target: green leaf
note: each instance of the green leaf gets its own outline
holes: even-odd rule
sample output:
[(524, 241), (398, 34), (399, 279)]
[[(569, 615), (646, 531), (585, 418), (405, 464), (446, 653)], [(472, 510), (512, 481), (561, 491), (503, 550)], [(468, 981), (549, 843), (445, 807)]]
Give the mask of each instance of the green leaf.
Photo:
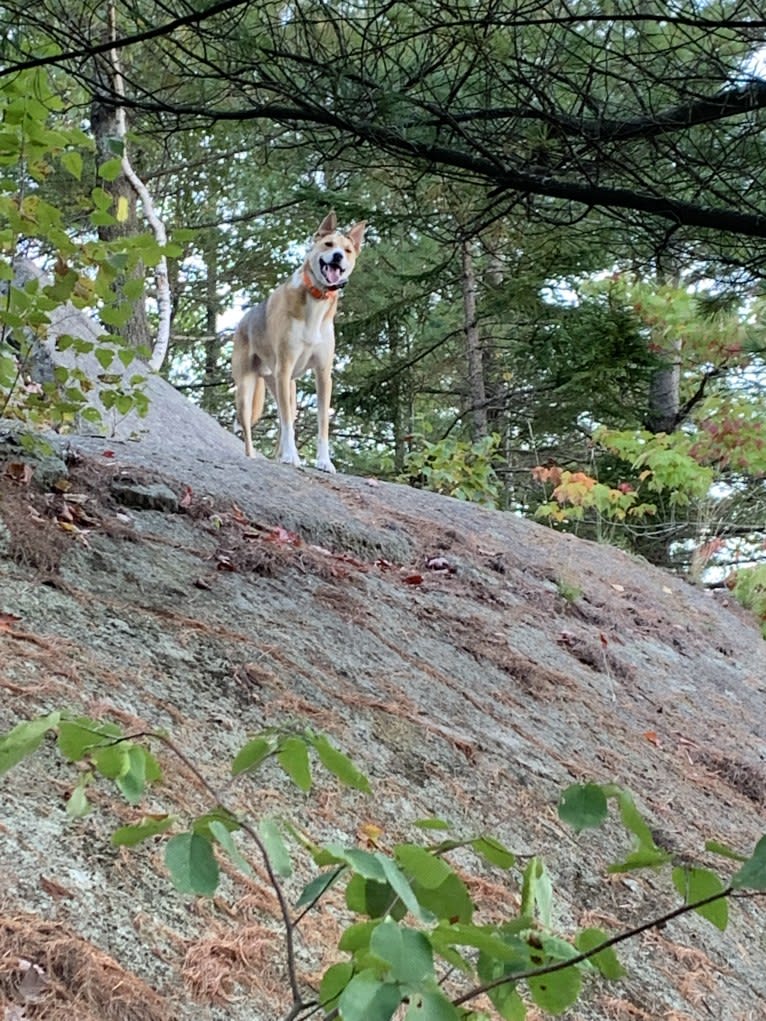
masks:
[(105, 180), (111, 182), (117, 179), (122, 172), (122, 159), (115, 157), (101, 164), (98, 168), (98, 175)]
[(435, 817), (430, 817), (414, 821), (414, 826), (426, 830), (447, 830), (451, 828), (451, 824), (445, 820)]
[[(588, 959), (607, 980), (616, 980), (627, 973), (619, 961), (613, 947), (608, 947)], [(587, 953), (608, 939), (608, 935), (602, 930), (595, 928), (588, 928), (577, 934), (574, 942), (577, 949), (582, 953)]]
[(505, 1021), (525, 1021), (526, 1015), (526, 1008), (513, 983), (510, 982), (504, 985), (498, 986), (489, 991), (488, 995), (498, 1012)]
[(345, 896), (348, 909), (356, 914), (365, 915), (373, 919), (382, 917), (389, 914), (401, 918), (406, 912), (406, 908), (401, 903), (388, 883), (374, 881), (356, 873), (347, 883)]
[[(672, 870), (672, 878), (674, 885), (687, 905), (724, 892), (725, 888), (723, 884), (716, 874), (706, 869), (677, 867)], [(695, 912), (709, 921), (722, 931), (726, 930), (728, 923), (728, 904), (726, 898), (721, 899), (699, 907), (695, 908)]]
[(722, 843), (713, 840), (705, 841), (705, 849), (708, 851), (742, 863), (746, 861), (747, 857), (726, 845)]
[(102, 724), (87, 718), (80, 717), (61, 721), (58, 736), (58, 746), (61, 753), (70, 761), (78, 761), (94, 750), (105, 745), (118, 745), (118, 739), (122, 737), (122, 729), (117, 725), (109, 723)]
[(338, 1007), (343, 1021), (389, 1021), (402, 999), (402, 994), (398, 985), (380, 981), (372, 971), (366, 970), (353, 977), (340, 996)]
[[(435, 948), (445, 945), (469, 946), (479, 950), (490, 959), (512, 965), (515, 970), (525, 970), (529, 965), (529, 947), (523, 940), (511, 936), (504, 938), (492, 926), (478, 926), (458, 923), (449, 925), (441, 923), (430, 933), (431, 941)], [(533, 924), (528, 918), (526, 924), (527, 928)]]
[(425, 935), (417, 930), (401, 926), (392, 920), (385, 920), (371, 933), (370, 950), (388, 964), (392, 977), (402, 983), (417, 986), (428, 979), (434, 977), (433, 954), (432, 947)]
[(757, 843), (752, 856), (744, 862), (742, 866), (733, 876), (731, 882), (735, 888), (745, 888), (753, 890), (766, 890), (766, 834)]
[(672, 859), (672, 855), (656, 848), (644, 847), (630, 854), (623, 862), (610, 865), (607, 870), (610, 873), (623, 873), (642, 868), (657, 867), (664, 864)]
[(338, 948), (342, 951), (352, 954), (354, 954), (369, 947), (372, 934), (376, 927), (380, 924), (378, 920), (372, 920), (363, 922), (355, 923), (347, 927), (342, 934), (338, 943)]
[(118, 741), (120, 742), (91, 750), (91, 757), (97, 771), (106, 778), (116, 780), (126, 774), (130, 768), (130, 743), (126, 741)]
[(349, 962), (341, 962), (330, 967), (325, 973), (321, 981), (319, 993), (319, 1002), (325, 1014), (334, 1007), (337, 1000), (349, 983), (353, 975), (353, 964)]
[(606, 797), (601, 786), (592, 783), (583, 785), (578, 784), (572, 785), (563, 792), (558, 808), (559, 817), (578, 832), (587, 828), (597, 828), (606, 820), (608, 810)]
[(323, 849), (325, 853), (329, 854), (332, 860), (328, 863), (346, 862), (354, 872), (369, 879), (382, 883), (386, 883), (386, 876), (379, 855), (356, 848), (347, 849), (337, 845), (332, 844)]
[(412, 887), (419, 904), (438, 918), (453, 922), (470, 923), (473, 914), (474, 906), (467, 888), (463, 882), (456, 874), (451, 873), (440, 886), (435, 889), (425, 888), (413, 880)]
[(171, 838), (166, 845), (165, 854), (165, 862), (174, 885), (180, 892), (207, 896), (211, 896), (217, 888), (219, 880), (219, 870), (210, 841), (194, 833), (186, 832)]
[(232, 775), (238, 775), (247, 770), (253, 769), (274, 752), (277, 744), (277, 738), (273, 735), (256, 737), (248, 742), (236, 755), (232, 764)]
[(60, 160), (63, 167), (74, 177), (78, 180), (81, 179), (83, 164), (83, 160), (81, 154), (74, 150), (67, 150), (60, 154)]
[(272, 867), (276, 875), (287, 879), (292, 873), (292, 867), (288, 851), (283, 839), (274, 821), (268, 818), (263, 818), (260, 823), (258, 829), (259, 834), (264, 844)]
[(534, 917), (536, 909), (539, 919), (546, 928), (551, 925), (552, 895), (552, 885), (542, 860), (537, 857), (532, 857), (524, 871), (523, 878), (521, 900), (521, 914), (527, 916)]
[(341, 867), (332, 869), (316, 877), (305, 886), (298, 899), (295, 905), (296, 911), (316, 902), (331, 887), (344, 869)]
[(208, 826), (213, 836), (226, 852), (231, 860), (240, 871), (248, 876), (254, 876), (254, 871), (250, 865), (240, 852), (235, 843), (228, 828), (220, 820), (212, 820)]
[(67, 815), (71, 818), (82, 818), (92, 810), (86, 794), (86, 788), (92, 777), (92, 773), (88, 773), (83, 775), (67, 801), (65, 810)]
[(498, 866), (503, 869), (510, 869), (515, 863), (517, 857), (499, 841), (495, 838), (490, 836), (482, 836), (470, 841), (475, 851), (491, 864)]
[(95, 349), (95, 356), (102, 368), (106, 370), (110, 367), (114, 358), (114, 349), (111, 347), (102, 346)]
[(577, 1000), (580, 993), (582, 981), (581, 976), (575, 966), (535, 977), (530, 977), (527, 981), (531, 996), (536, 1005), (546, 1012), (553, 1014), (560, 1014), (569, 1008)]
[(48, 731), (54, 729), (59, 723), (60, 715), (57, 711), (46, 716), (19, 723), (10, 731), (0, 739), (0, 774), (7, 771), (37, 749)]
[(641, 847), (654, 849), (656, 845), (649, 827), (639, 812), (631, 796), (627, 791), (617, 788), (615, 794), (620, 810), (622, 820), (627, 829), (635, 835)]
[(147, 779), (147, 754), (144, 748), (133, 744), (129, 749), (128, 758), (128, 770), (117, 779), (117, 785), (125, 799), (131, 804), (136, 804), (142, 797), (146, 787)]
[(277, 760), (280, 766), (300, 790), (307, 792), (311, 789), (312, 781), (308, 750), (304, 739), (297, 737), (288, 737), (280, 745), (277, 752)]
[(438, 988), (410, 995), (410, 1005), (405, 1015), (405, 1021), (459, 1021), (460, 1015), (458, 1011), (445, 995)]
[(140, 823), (121, 827), (114, 832), (111, 839), (111, 843), (116, 846), (134, 846), (143, 841), (166, 832), (175, 823), (175, 817), (170, 815), (162, 815), (153, 817), (147, 816), (142, 819)]
[(310, 741), (324, 767), (341, 781), (345, 785), (367, 793), (371, 793), (368, 780), (354, 765), (348, 756), (335, 747), (324, 735), (311, 735)]
[(428, 910), (422, 907), (409, 883), (394, 861), (381, 854), (377, 855), (384, 873), (385, 878), (401, 901), (414, 916), (426, 924), (430, 924), (435, 921), (434, 915)]
[(447, 863), (419, 845), (409, 844), (401, 844), (394, 847), (394, 855), (398, 864), (407, 874), (409, 879), (417, 881), (420, 885), (427, 889), (437, 889), (454, 872)]
[(199, 835), (210, 839), (214, 839), (211, 829), (212, 822), (218, 822), (222, 825), (230, 832), (238, 831), (242, 826), (237, 816), (223, 806), (217, 805), (216, 807), (200, 816), (195, 819), (192, 824), (192, 830)]

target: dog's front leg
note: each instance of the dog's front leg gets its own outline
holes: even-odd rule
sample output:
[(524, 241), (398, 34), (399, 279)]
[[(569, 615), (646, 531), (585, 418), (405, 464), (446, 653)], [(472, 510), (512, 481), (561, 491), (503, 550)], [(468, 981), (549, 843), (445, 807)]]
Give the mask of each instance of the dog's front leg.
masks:
[(336, 470), (330, 458), (329, 449), (329, 417), (332, 389), (332, 365), (330, 364), (325, 367), (316, 368), (316, 383), (318, 427), (316, 467), (321, 470), (335, 474)]
[(292, 364), (282, 364), (277, 367), (274, 383), (274, 391), (278, 409), (279, 423), (279, 433), (278, 460), (284, 463), (300, 466), (301, 462), (295, 442), (294, 423), (296, 412), (296, 390), (295, 383), (292, 378)]

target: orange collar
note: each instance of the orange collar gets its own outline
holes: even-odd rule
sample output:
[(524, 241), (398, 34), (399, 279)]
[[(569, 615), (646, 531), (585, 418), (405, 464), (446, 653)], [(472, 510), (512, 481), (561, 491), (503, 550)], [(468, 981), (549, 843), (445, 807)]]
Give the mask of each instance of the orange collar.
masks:
[(303, 275), (303, 285), (314, 299), (319, 300), (329, 299), (337, 295), (337, 290), (322, 290), (313, 284), (307, 271), (304, 270)]

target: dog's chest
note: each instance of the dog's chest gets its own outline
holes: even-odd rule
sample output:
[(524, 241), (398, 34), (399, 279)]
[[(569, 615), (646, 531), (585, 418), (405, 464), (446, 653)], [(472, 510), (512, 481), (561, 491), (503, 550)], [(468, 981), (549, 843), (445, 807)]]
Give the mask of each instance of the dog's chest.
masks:
[(332, 341), (333, 337), (332, 319), (332, 310), (325, 301), (308, 301), (302, 316), (293, 316), (289, 318), (288, 330), (289, 346), (298, 354), (309, 360), (313, 354), (323, 352)]

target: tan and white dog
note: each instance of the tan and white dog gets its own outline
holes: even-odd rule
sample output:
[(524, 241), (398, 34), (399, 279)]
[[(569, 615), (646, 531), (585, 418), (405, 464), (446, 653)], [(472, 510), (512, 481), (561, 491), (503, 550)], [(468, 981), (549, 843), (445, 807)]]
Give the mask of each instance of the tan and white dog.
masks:
[(278, 459), (284, 463), (301, 465), (295, 441), (296, 379), (310, 369), (315, 372), (318, 425), (316, 468), (335, 473), (330, 457), (328, 433), (335, 342), (334, 323), (340, 289), (345, 286), (360, 251), (366, 223), (358, 222), (345, 234), (337, 231), (335, 212), (330, 212), (318, 228), (311, 248), (302, 266), (262, 302), (248, 311), (235, 330), (232, 360), (232, 370), (236, 391), (236, 410), (244, 435), (246, 456), (253, 457), (252, 427), (262, 415), (266, 384), (276, 400), (279, 420)]

